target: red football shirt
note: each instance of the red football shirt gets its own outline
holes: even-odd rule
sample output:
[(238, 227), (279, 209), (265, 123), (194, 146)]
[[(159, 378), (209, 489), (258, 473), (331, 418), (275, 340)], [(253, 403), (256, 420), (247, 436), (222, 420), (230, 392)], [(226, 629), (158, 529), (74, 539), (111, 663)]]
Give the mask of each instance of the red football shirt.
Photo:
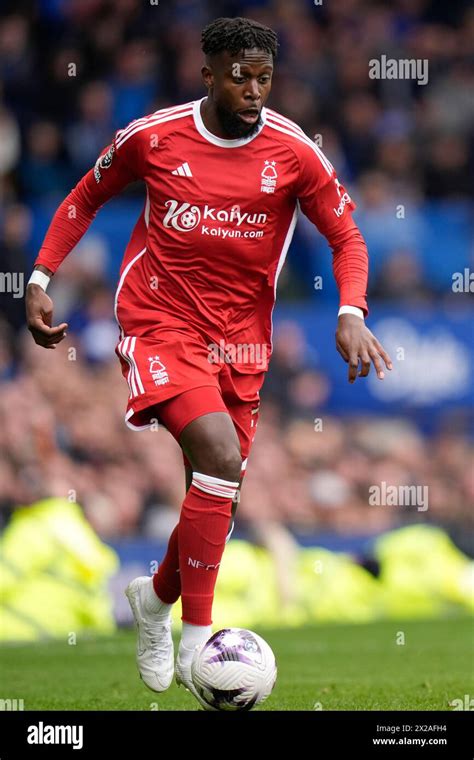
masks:
[[(58, 208), (35, 263), (54, 271), (84, 233), (101, 205), (131, 182), (143, 178), (147, 188), (146, 204), (124, 254), (116, 299), (116, 315), (123, 333), (133, 334), (134, 325), (142, 327), (192, 325), (216, 341), (267, 344), (267, 357), (271, 352), (271, 319), (278, 277), (284, 263), (300, 209), (328, 239), (333, 251), (334, 272), (340, 293), (340, 304), (356, 305), (367, 312), (366, 294), (368, 263), (366, 246), (350, 212), (355, 206), (322, 151), (294, 122), (267, 108), (262, 108), (262, 123), (254, 136), (238, 139), (222, 139), (209, 132), (202, 121), (199, 101), (165, 109), (136, 120), (116, 134), (114, 141)], [(121, 303), (127, 298), (126, 325), (121, 322)]]

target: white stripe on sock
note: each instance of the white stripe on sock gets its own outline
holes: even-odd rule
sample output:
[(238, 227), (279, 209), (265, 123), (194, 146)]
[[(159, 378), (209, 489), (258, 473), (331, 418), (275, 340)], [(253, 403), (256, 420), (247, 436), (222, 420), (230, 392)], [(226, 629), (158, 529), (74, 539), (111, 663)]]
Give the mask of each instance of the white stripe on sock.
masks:
[(207, 493), (229, 499), (233, 499), (239, 484), (238, 481), (228, 481), (223, 479), (197, 472), (193, 472), (192, 484), (197, 488)]

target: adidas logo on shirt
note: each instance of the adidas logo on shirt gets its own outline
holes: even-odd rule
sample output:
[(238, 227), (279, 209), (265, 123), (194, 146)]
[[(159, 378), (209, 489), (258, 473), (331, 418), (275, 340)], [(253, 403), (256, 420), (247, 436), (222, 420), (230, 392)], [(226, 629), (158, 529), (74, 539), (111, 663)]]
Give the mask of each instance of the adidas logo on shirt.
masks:
[(189, 166), (187, 162), (186, 162), (181, 165), (171, 172), (174, 175), (191, 177), (193, 176)]

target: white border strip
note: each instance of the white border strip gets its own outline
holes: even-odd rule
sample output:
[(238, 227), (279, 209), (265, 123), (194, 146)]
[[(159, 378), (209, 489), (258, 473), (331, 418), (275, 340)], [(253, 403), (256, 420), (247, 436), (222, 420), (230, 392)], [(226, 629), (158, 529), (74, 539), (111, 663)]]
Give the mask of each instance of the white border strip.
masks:
[(121, 333), (120, 337), (123, 339), (124, 337), (124, 331), (119, 321), (117, 312), (118, 306), (118, 300), (119, 294), (124, 283), (126, 277), (130, 269), (137, 260), (147, 251), (146, 246), (129, 262), (123, 271), (121, 276), (115, 293), (114, 302), (114, 314), (116, 322), (120, 329)]
[(130, 399), (137, 395), (137, 390), (134, 378), (134, 369), (127, 355), (129, 344), (130, 338), (128, 335), (122, 342), (118, 344), (117, 349), (122, 357), (127, 363), (129, 366), (129, 371), (127, 376), (127, 380), (130, 390)]
[(280, 122), (273, 120), (273, 117), (267, 117), (266, 125), (285, 134), (289, 135), (302, 142), (312, 148), (315, 153), (328, 174), (332, 176), (334, 170), (332, 165), (316, 144), (311, 141), (304, 133), (300, 134), (287, 128)]
[(139, 371), (138, 366), (135, 359), (134, 354), (137, 338), (135, 335), (131, 340), (131, 344), (129, 352), (129, 357), (134, 369), (134, 374), (137, 386), (138, 386), (138, 391), (136, 395), (139, 395), (145, 393), (145, 391), (140, 375)]
[(270, 318), (271, 324), (271, 333), (270, 337), (271, 349), (273, 352), (273, 312), (276, 302), (277, 284), (279, 276), (285, 262), (286, 258), (293, 236), (300, 210), (300, 205), (297, 200), (293, 214), (284, 242), (280, 255), (275, 275), (274, 284), (274, 301), (272, 307)]
[(184, 109), (191, 109), (194, 101), (187, 102), (188, 103), (163, 109), (160, 109), (153, 113), (143, 117), (141, 117), (132, 121), (125, 127), (123, 129), (119, 129), (116, 134), (116, 139), (120, 140), (133, 128), (140, 124), (144, 124), (152, 119), (169, 115), (173, 113), (178, 113)]
[(125, 142), (132, 136), (138, 132), (148, 128), (154, 126), (191, 115), (193, 113), (191, 109), (167, 116), (160, 117), (156, 117), (147, 122), (137, 126), (126, 134), (125, 136), (121, 136), (117, 138), (115, 144), (117, 150), (122, 147)]

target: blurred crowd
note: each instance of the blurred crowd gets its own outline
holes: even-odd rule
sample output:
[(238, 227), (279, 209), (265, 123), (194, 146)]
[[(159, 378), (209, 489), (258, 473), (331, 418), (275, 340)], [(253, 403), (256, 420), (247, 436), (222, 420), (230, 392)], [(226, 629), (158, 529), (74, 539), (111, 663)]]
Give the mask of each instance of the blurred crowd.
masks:
[[(270, 104), (316, 137), (357, 200), (360, 226), (371, 242), (371, 296), (433, 303), (438, 296), (436, 260), (423, 260), (418, 247), (423, 237), (422, 205), (442, 203), (454, 215), (473, 199), (474, 153), (474, 74), (467, 52), (474, 49), (474, 10), (468, 2), (439, 3), (428, 0), (396, 0), (392, 2), (285, 0), (158, 0), (3, 0), (0, 20), (0, 272), (29, 272), (37, 251), (32, 248), (32, 229), (41, 210), (50, 219), (55, 207), (93, 163), (116, 129), (153, 110), (202, 96), (200, 30), (216, 16), (245, 15), (268, 24), (279, 32), (281, 47)], [(58, 351), (40, 350), (24, 330), (23, 299), (0, 293), (4, 318), (0, 320), (0, 525), (13, 507), (47, 494), (65, 496), (82, 504), (91, 523), (106, 537), (141, 533), (165, 539), (176, 522), (185, 489), (180, 449), (165, 430), (132, 433), (123, 422), (127, 391), (113, 352), (118, 330), (112, 320), (114, 283), (109, 278), (107, 240), (89, 234), (62, 266), (54, 282), (55, 322), (69, 319), (71, 333)], [(238, 511), (241, 526), (263, 521), (281, 522), (300, 532), (329, 531), (365, 534), (421, 519), (415, 507), (369, 506), (368, 488), (378, 482), (429, 485), (429, 508), (422, 519), (445, 525), (462, 538), (474, 495), (471, 462), (472, 444), (460, 434), (442, 433), (426, 440), (409, 420), (324, 418), (324, 435), (314, 427), (315, 410), (326, 396), (325, 374), (292, 363), (300, 340), (296, 324), (276, 332), (273, 364), (262, 393), (262, 410)], [(368, 60), (381, 57), (429, 59), (429, 84), (421, 86), (410, 80), (369, 79)], [(301, 297), (297, 272), (306, 251), (317, 247), (315, 230), (303, 221), (295, 237), (302, 255), (291, 257), (281, 279), (283, 297)], [(401, 225), (395, 213), (399, 203), (409, 210)], [(133, 185), (124, 196), (139, 198), (144, 190)]]
[[(3, 193), (7, 200), (61, 197), (92, 164), (115, 130), (145, 113), (202, 96), (200, 31), (214, 16), (247, 15), (270, 25), (279, 33), (281, 45), (271, 100), (272, 107), (298, 122), (311, 135), (322, 134), (323, 146), (345, 179), (362, 181), (368, 172), (378, 171), (389, 176), (399, 195), (422, 193), (431, 198), (465, 196), (473, 193), (472, 177), (466, 169), (473, 161), (472, 127), (474, 112), (472, 97), (473, 73), (469, 52), (474, 48), (474, 10), (468, 2), (439, 3), (428, 0), (398, 0), (388, 3), (353, 0), (320, 4), (305, 0), (249, 0), (244, 3), (233, 0), (172, 0), (156, 3), (133, 0), (4, 0), (5, 14), (0, 23), (1, 137), (0, 173), (5, 174)], [(370, 79), (367, 62), (383, 54), (387, 57), (429, 60), (428, 84), (419, 86), (414, 80)]]
[[(281, 42), (270, 105), (301, 125), (321, 146), (358, 202), (358, 221), (368, 240), (373, 261), (370, 295), (426, 301), (440, 295), (437, 261), (446, 255), (424, 236), (423, 211), (427, 203), (452, 204), (467, 204), (474, 196), (474, 70), (469, 52), (474, 49), (474, 10), (467, 0), (443, 3), (432, 0), (394, 0), (390, 3), (353, 0), (317, 3), (312, 0), (156, 0), (3, 0), (0, 21), (0, 197), (4, 201), (0, 224), (6, 230), (0, 253), (8, 262), (21, 251), (30, 265), (36, 252), (31, 248), (31, 216), (46, 208), (50, 219), (55, 207), (90, 167), (116, 131), (133, 119), (163, 107), (202, 97), (200, 30), (216, 16), (246, 15), (276, 28)], [(318, 274), (313, 253), (321, 248), (321, 241), (313, 227), (302, 224), (296, 234), (297, 257), (290, 258), (281, 295), (311, 297), (311, 273)], [(428, 84), (418, 84), (412, 79), (371, 79), (368, 62), (381, 57), (428, 60)], [(133, 198), (142, 195), (142, 187), (133, 185), (126, 193)], [(21, 215), (21, 233), (12, 239), (16, 216)]]

